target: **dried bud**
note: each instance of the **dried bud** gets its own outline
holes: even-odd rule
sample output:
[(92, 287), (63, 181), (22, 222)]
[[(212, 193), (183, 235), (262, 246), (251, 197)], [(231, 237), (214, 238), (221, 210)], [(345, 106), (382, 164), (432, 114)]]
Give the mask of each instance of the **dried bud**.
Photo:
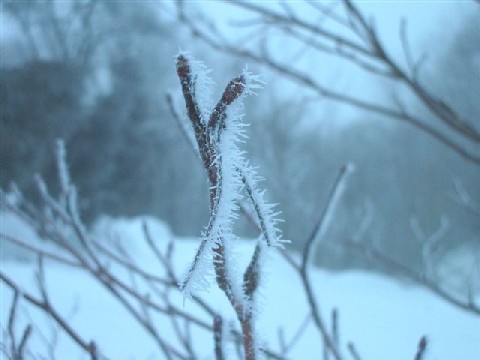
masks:
[(427, 340), (426, 336), (422, 336), (419, 342), (418, 347), (419, 350), (424, 351), (427, 346)]
[(178, 55), (177, 59), (176, 64), (177, 73), (180, 79), (184, 79), (185, 77), (190, 76), (191, 70), (190, 65), (187, 58), (183, 55)]
[(94, 341), (90, 341), (90, 342), (88, 345), (88, 350), (90, 354), (92, 360), (94, 360), (98, 359), (98, 351), (96, 343)]
[(229, 82), (222, 96), (222, 101), (225, 105), (229, 105), (239, 97), (243, 92), (245, 88), (245, 78), (242, 76), (233, 79)]

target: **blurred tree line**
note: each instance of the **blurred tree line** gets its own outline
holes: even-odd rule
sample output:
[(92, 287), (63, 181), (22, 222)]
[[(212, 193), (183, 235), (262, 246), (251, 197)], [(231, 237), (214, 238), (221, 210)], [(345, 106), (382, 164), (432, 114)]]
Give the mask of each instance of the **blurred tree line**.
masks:
[[(174, 75), (173, 58), (180, 43), (197, 47), (160, 2), (122, 2), (86, 0), (67, 2), (33, 0), (28, 2), (2, 1), (4, 20), (13, 35), (2, 40), (1, 85), (0, 180), (2, 188), (8, 188), (13, 180), (24, 192), (35, 194), (33, 174), (42, 173), (51, 187), (55, 188), (52, 146), (56, 138), (63, 138), (67, 144), (69, 165), (82, 200), (81, 206), (86, 220), (93, 221), (100, 215), (129, 216), (148, 213), (166, 220), (177, 234), (197, 236), (209, 217), (203, 170), (168, 112), (164, 99), (167, 91), (178, 88)], [(421, 266), (421, 242), (415, 237), (413, 224), (419, 224), (425, 234), (432, 234), (440, 227), (442, 217), (447, 217), (450, 225), (435, 256), (444, 256), (451, 249), (466, 243), (479, 244), (480, 225), (477, 213), (458, 203), (458, 185), (473, 199), (480, 199), (479, 168), (460, 159), (445, 147), (400, 124), (385, 122), (373, 116), (344, 126), (335, 126), (335, 110), (322, 110), (322, 104), (311, 105), (305, 98), (287, 98), (273, 86), (267, 85), (267, 90), (246, 106), (247, 117), (252, 124), (249, 131), (252, 162), (261, 167), (271, 199), (278, 204), (284, 215), (284, 236), (300, 246), (311, 230), (338, 170), (346, 162), (354, 162), (356, 169), (327, 237), (331, 239), (363, 237), (400, 260)], [(429, 75), (428, 83), (438, 93), (454, 100), (456, 110), (479, 126), (480, 104), (472, 97), (461, 94), (480, 94), (480, 33), (477, 22), (472, 16), (444, 45), (446, 50)], [(347, 249), (324, 243), (318, 260), (328, 267), (363, 266), (365, 260)], [(205, 48), (201, 57), (211, 60), (210, 66), (220, 65), (218, 73), (230, 74), (243, 68), (243, 61), (234, 58), (228, 62)], [(267, 84), (276, 84), (275, 79), (267, 74)]]
[(16, 35), (8, 41), (2, 41), (3, 60), (1, 91), (2, 106), (1, 127), (1, 186), (7, 188), (12, 180), (23, 190), (34, 194), (33, 176), (37, 173), (45, 175), (50, 186), (54, 186), (54, 161), (52, 147), (56, 138), (63, 138), (67, 143), (69, 164), (82, 199), (83, 215), (90, 221), (103, 214), (128, 216), (143, 213), (151, 213), (165, 219), (183, 233), (195, 233), (206, 216), (206, 200), (203, 196), (201, 170), (190, 150), (186, 147), (166, 109), (165, 94), (174, 80), (173, 56), (176, 51), (174, 25), (162, 15), (162, 9), (155, 3), (106, 2), (85, 0), (72, 2), (42, 1), (16, 2), (3, 2), (4, 16), (9, 18)]

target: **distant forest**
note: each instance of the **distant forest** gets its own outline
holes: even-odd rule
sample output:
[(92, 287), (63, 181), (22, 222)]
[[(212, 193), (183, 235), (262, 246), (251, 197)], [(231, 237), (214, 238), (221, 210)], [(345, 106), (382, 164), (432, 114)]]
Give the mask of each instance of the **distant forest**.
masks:
[[(404, 109), (455, 145), (450, 146), (405, 121), (392, 121), (388, 115), (332, 99), (288, 74), (288, 70), (310, 75), (315, 83), (315, 73), (329, 69), (302, 68), (302, 61), (289, 63), (286, 53), (261, 53), (255, 42), (244, 47), (253, 54), (249, 59), (233, 51), (219, 33), (212, 32), (215, 41), (208, 43), (203, 36), (208, 28), (208, 12), (203, 18), (193, 2), (178, 8), (167, 3), (92, 1), (59, 2), (51, 1), (2, 2), (4, 24), (10, 26), (9, 37), (2, 40), (1, 84), (0, 181), (2, 189), (10, 191), (16, 187), (35, 198), (35, 174), (42, 174), (51, 190), (57, 188), (53, 150), (56, 138), (64, 139), (68, 153), (68, 164), (80, 195), (82, 216), (91, 224), (102, 215), (116, 216), (153, 215), (166, 221), (177, 235), (198, 236), (208, 220), (207, 180), (202, 167), (167, 107), (166, 94), (174, 93), (176, 108), (184, 114), (173, 64), (178, 48), (187, 49), (204, 60), (220, 80), (241, 72), (247, 62), (250, 70), (263, 75), (266, 85), (257, 97), (249, 98), (244, 119), (250, 123), (248, 149), (254, 166), (261, 168), (268, 199), (282, 211), (284, 238), (292, 240), (293, 247), (301, 248), (319, 215), (338, 171), (346, 163), (353, 163), (356, 169), (350, 178), (332, 224), (318, 250), (317, 263), (329, 268), (373, 267), (362, 253), (338, 244), (340, 240), (363, 240), (418, 270), (425, 267), (425, 250), (435, 267), (464, 246), (480, 252), (480, 154), (478, 141), (480, 130), (480, 23), (467, 13), (448, 39), (441, 39), (433, 32), (429, 41), (441, 43), (442, 49), (427, 59), (417, 78), (408, 76), (414, 87), (398, 74), (380, 82), (374, 73), (365, 88), (380, 87), (384, 97), (365, 100), (394, 109)], [(339, 56), (352, 75), (365, 70), (346, 56), (330, 53), (324, 56)], [(458, 131), (439, 121), (442, 117), (452, 119), (452, 110), (467, 130)], [(309, 59), (323, 59), (314, 42), (304, 43)], [(246, 218), (239, 225), (245, 237), (253, 234)], [(188, 23), (195, 16), (206, 25), (195, 31)], [(259, 42), (276, 41), (267, 33)], [(290, 27), (291, 33), (308, 30)], [(235, 31), (248, 33), (249, 29), (241, 27)], [(395, 91), (403, 96), (395, 102)]]

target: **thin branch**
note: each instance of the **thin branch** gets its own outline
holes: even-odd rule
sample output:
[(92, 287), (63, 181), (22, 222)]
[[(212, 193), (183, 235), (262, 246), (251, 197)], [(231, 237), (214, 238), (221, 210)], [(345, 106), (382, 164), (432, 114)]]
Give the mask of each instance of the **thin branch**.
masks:
[(355, 346), (352, 342), (349, 342), (347, 345), (349, 352), (353, 358), (355, 360), (362, 360)]
[(346, 246), (356, 249), (365, 253), (368, 257), (382, 265), (395, 271), (405, 276), (419, 285), (427, 288), (435, 294), (452, 305), (460, 309), (480, 317), (480, 307), (474, 303), (472, 299), (468, 299), (467, 301), (462, 301), (453, 296), (441, 288), (435, 283), (426, 277), (421, 275), (404, 265), (399, 263), (392, 259), (386, 256), (370, 246), (361, 243), (357, 241), (344, 240), (341, 243)]
[(314, 8), (320, 12), (323, 17), (329, 18), (333, 20), (338, 24), (342, 25), (345, 29), (350, 29), (349, 22), (339, 16), (335, 13), (335, 8), (341, 3), (337, 2), (332, 2), (329, 6), (313, 0), (306, 0), (306, 3)]
[(453, 182), (455, 193), (454, 200), (460, 205), (464, 207), (472, 212), (476, 215), (480, 215), (480, 204), (474, 201), (471, 196), (466, 189), (463, 183), (459, 177), (454, 177)]
[(289, 344), (285, 344), (284, 351), (282, 351), (282, 353), (287, 354), (290, 350), (290, 349), (294, 347), (296, 343), (300, 340), (302, 336), (305, 332), (310, 321), (311, 321), (311, 317), (309, 313), (306, 316), (288, 343)]
[(334, 343), (337, 348), (339, 348), (340, 344), (340, 339), (338, 323), (338, 309), (334, 308), (331, 313), (331, 334)]
[(92, 243), (96, 249), (103, 254), (120, 265), (131, 271), (133, 271), (145, 279), (165, 286), (177, 286), (177, 284), (170, 280), (166, 280), (153, 274), (147, 272), (139, 267), (135, 264), (127, 260), (122, 259), (122, 258), (114, 253), (103, 245), (96, 241), (92, 239)]
[(236, 0), (231, 2), (234, 5), (254, 12), (281, 24), (284, 23), (291, 24), (302, 29), (322, 37), (326, 38), (342, 47), (349, 48), (365, 55), (370, 57), (370, 53), (360, 44), (354, 42), (347, 38), (322, 28), (316, 25), (309, 23), (298, 17), (291, 14), (287, 16), (253, 3), (249, 3)]
[[(174, 355), (181, 359), (186, 359), (186, 357), (171, 346), (169, 346), (152, 325), (146, 320), (119, 291), (113, 286), (113, 283), (117, 284), (124, 290), (139, 300), (139, 298), (146, 302), (149, 301), (136, 293), (129, 287), (123, 284), (120, 280), (115, 278), (109, 273), (100, 268), (98, 271), (94, 271), (93, 274), (101, 283), (128, 311), (139, 324), (145, 329), (147, 333), (151, 335), (167, 360), (173, 360), (173, 355)], [(153, 303), (148, 302), (148, 305), (153, 308)]]
[(333, 356), (336, 360), (340, 360), (343, 358), (329, 333), (325, 324), (318, 310), (318, 304), (312, 288), (308, 273), (308, 266), (314, 254), (313, 248), (316, 241), (319, 241), (320, 236), (324, 231), (326, 225), (328, 225), (329, 219), (341, 193), (342, 192), (346, 174), (347, 174), (347, 166), (343, 166), (338, 174), (323, 211), (320, 217), (312, 231), (303, 249), (301, 265), (298, 269), (311, 311), (314, 322), (321, 334), (324, 342)]
[(19, 247), (27, 250), (33, 254), (41, 255), (42, 257), (47, 258), (66, 265), (77, 268), (81, 268), (82, 266), (80, 263), (64, 257), (55, 254), (41, 249), (35, 246), (28, 244), (28, 243), (6, 234), (0, 232), (0, 238), (1, 238)]
[[(172, 325), (177, 338), (180, 342), (186, 351), (188, 355), (188, 360), (193, 360), (198, 359), (194, 352), (193, 348), (191, 335), (189, 332), (189, 322), (185, 320), (186, 327), (185, 332), (181, 329), (176, 315), (171, 314), (169, 318)], [(167, 294), (164, 294), (164, 302), (168, 304), (170, 302)]]
[(342, 0), (347, 10), (351, 12), (358, 20), (367, 34), (369, 34), (369, 45), (373, 48), (374, 52), (378, 59), (390, 68), (392, 72), (397, 74), (399, 79), (407, 85), (417, 96), (423, 103), (436, 117), (453, 130), (473, 142), (480, 143), (480, 133), (466, 122), (460, 119), (459, 115), (448, 105), (431, 94), (412, 77), (408, 76), (406, 72), (402, 71), (400, 67), (393, 58), (388, 55), (385, 48), (379, 39), (376, 31), (373, 26), (368, 24), (365, 18), (351, 0)]
[(415, 355), (414, 360), (420, 360), (424, 359), (424, 355), (426, 352), (428, 341), (426, 337), (424, 336), (422, 336), (419, 341), (417, 351)]
[(17, 351), (16, 340), (16, 338), (14, 328), (14, 323), (16, 319), (16, 311), (18, 302), (18, 298), (19, 296), (18, 291), (15, 290), (13, 299), (11, 307), (9, 313), (8, 321), (8, 325), (7, 328), (11, 343), (11, 350), (10, 350), (13, 356), (15, 356)]
[(302, 253), (301, 270), (302, 274), (307, 274), (307, 268), (315, 254), (314, 248), (315, 244), (319, 241), (329, 223), (330, 218), (334, 209), (343, 190), (345, 180), (350, 170), (349, 165), (345, 165), (340, 170), (335, 180), (332, 188), (330, 192), (325, 206), (319, 218), (311, 232), (307, 240)]
[(28, 302), (34, 306), (48, 314), (69, 336), (75, 343), (87, 353), (90, 354), (91, 352), (90, 346), (90, 342), (84, 341), (73, 328), (69, 325), (67, 321), (62, 318), (50, 304), (50, 303), (45, 301), (45, 299), (39, 299), (28, 293), (22, 292), (16, 284), (6, 275), (2, 272), (0, 272), (0, 280), (2, 281), (10, 288), (15, 292), (17, 292)]
[(208, 146), (208, 142), (206, 136), (206, 130), (199, 106), (193, 94), (195, 85), (192, 78), (191, 67), (186, 57), (182, 55), (177, 57), (176, 69), (177, 68), (177, 76), (179, 77), (186, 106), (188, 116), (192, 124), (202, 160), (205, 168), (208, 169), (211, 163), (212, 155)]
[(44, 260), (42, 255), (38, 255), (38, 259), (37, 284), (38, 285), (43, 303), (45, 306), (45, 311), (66, 331), (68, 335), (78, 343), (83, 342), (84, 347), (86, 344), (86, 351), (90, 356), (91, 360), (98, 360), (98, 355), (95, 343), (91, 340), (87, 345), (72, 328), (68, 326), (66, 320), (61, 317), (59, 313), (55, 309), (52, 304), (49, 298), (47, 289), (46, 288), (46, 284), (44, 268)]
[(400, 24), (400, 37), (403, 51), (409, 72), (412, 74), (412, 79), (416, 82), (418, 82), (419, 71), (424, 59), (425, 59), (425, 55), (422, 55), (419, 60), (415, 62), (413, 59), (411, 48), (408, 40), (407, 31), (407, 20), (404, 18), (402, 18)]
[[(401, 70), (400, 66), (387, 54), (374, 29), (350, 1), (344, 0), (346, 10), (354, 20), (359, 32), (366, 34), (362, 41), (367, 43), (363, 46), (355, 44), (312, 24), (305, 23), (300, 19), (283, 15), (254, 4), (241, 1), (231, 3), (271, 19), (277, 20), (279, 24), (309, 31), (318, 36), (332, 41), (342, 49), (346, 48), (352, 51), (351, 55), (357, 53), (377, 60), (389, 68), (390, 72), (386, 76), (393, 76), (405, 83), (431, 112), (450, 129), (459, 134), (464, 138), (480, 144), (480, 133), (457, 115), (452, 108), (432, 95), (411, 76)], [(321, 96), (353, 107), (383, 115), (393, 119), (405, 122), (413, 126), (432, 137), (459, 154), (465, 159), (476, 164), (480, 164), (480, 156), (461, 144), (452, 136), (423, 120), (405, 111), (399, 111), (374, 102), (368, 102), (361, 99), (336, 92), (323, 86), (312, 78), (310, 73), (303, 73), (294, 69), (289, 65), (283, 65), (273, 59), (264, 52), (255, 52), (237, 44), (230, 44), (226, 41), (218, 42), (220, 37), (217, 33), (217, 40), (193, 23), (184, 15), (180, 19), (191, 29), (192, 33), (217, 50), (245, 58), (265, 65), (282, 75), (316, 92)], [(342, 51), (339, 55), (345, 55)]]
[(194, 155), (198, 157), (201, 161), (201, 156), (199, 152), (198, 145), (195, 140), (195, 139), (190, 133), (182, 120), (175, 107), (173, 101), (172, 95), (168, 93), (166, 96), (166, 101), (171, 114), (179, 128), (181, 133), (187, 142), (190, 144), (189, 148), (193, 151)]
[(218, 360), (223, 360), (225, 359), (225, 355), (223, 345), (224, 341), (223, 340), (223, 320), (220, 316), (216, 316), (214, 317), (213, 326), (214, 339), (215, 359)]
[(24, 359), (25, 357), (24, 353), (28, 339), (29, 339), (33, 329), (33, 326), (30, 324), (28, 324), (24, 331), (19, 344), (18, 349), (18, 354), (20, 355), (20, 359)]

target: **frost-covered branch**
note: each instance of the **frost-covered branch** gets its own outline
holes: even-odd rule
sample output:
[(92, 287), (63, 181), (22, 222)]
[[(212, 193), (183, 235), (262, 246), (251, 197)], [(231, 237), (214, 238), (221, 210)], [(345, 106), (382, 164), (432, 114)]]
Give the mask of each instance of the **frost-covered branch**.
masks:
[[(234, 78), (228, 83), (220, 99), (209, 113), (207, 105), (211, 100), (198, 101), (197, 97), (204, 94), (211, 83), (204, 65), (184, 53), (177, 55), (176, 67), (185, 103), (187, 115), (192, 125), (196, 143), (193, 147), (198, 150), (208, 178), (210, 201), (210, 218), (195, 256), (184, 280), (179, 284), (186, 296), (190, 296), (198, 290), (209, 286), (209, 271), (213, 268), (217, 284), (226, 296), (236, 313), (242, 329), (245, 355), (245, 359), (255, 359), (259, 350), (254, 331), (254, 296), (260, 280), (262, 253), (268, 249), (281, 246), (280, 233), (276, 226), (278, 214), (273, 212), (273, 206), (266, 203), (263, 191), (258, 190), (258, 178), (244, 157), (244, 152), (239, 149), (238, 142), (244, 136), (241, 118), (242, 98), (246, 95), (251, 94), (262, 85), (257, 77), (245, 70), (241, 75)], [(236, 278), (237, 271), (232, 254), (235, 250), (236, 237), (233, 231), (234, 222), (238, 217), (239, 204), (244, 188), (253, 206), (261, 228), (261, 237), (242, 279)], [(178, 118), (170, 98), (169, 103), (174, 117)], [(183, 126), (182, 131), (188, 134)], [(264, 240), (267, 246), (261, 245)]]
[(218, 316), (214, 317), (213, 327), (214, 331), (214, 338), (215, 358), (217, 360), (225, 360), (224, 345), (224, 325), (223, 320), (221, 316)]

